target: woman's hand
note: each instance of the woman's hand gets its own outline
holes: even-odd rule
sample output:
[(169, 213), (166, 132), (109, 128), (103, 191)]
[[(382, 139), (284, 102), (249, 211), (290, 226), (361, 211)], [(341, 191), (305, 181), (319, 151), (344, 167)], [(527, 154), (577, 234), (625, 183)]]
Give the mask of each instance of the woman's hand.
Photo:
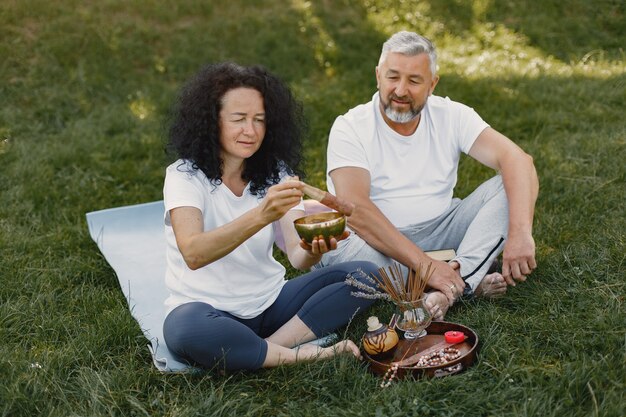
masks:
[(299, 204), (303, 196), (302, 187), (303, 189), (303, 183), (296, 179), (290, 180), (271, 186), (268, 190), (259, 207), (261, 216), (267, 224), (271, 223), (283, 217), (287, 211)]
[(300, 242), (300, 247), (308, 252), (312, 254), (318, 255), (322, 255), (330, 251), (337, 249), (338, 241), (346, 239), (350, 235), (349, 231), (345, 230), (341, 236), (337, 237), (331, 237), (329, 240), (330, 245), (328, 245), (324, 238), (321, 236), (312, 240), (311, 244), (308, 244), (303, 238)]

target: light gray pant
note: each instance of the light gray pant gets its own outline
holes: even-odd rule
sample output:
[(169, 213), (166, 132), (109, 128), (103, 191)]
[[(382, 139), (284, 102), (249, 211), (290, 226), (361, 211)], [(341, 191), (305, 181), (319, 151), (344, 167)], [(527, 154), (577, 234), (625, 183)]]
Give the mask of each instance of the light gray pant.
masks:
[[(454, 248), (457, 255), (454, 260), (460, 264), (462, 277), (471, 288), (471, 293), (475, 290), (493, 262), (502, 251), (508, 230), (508, 203), (501, 176), (497, 175), (484, 183), (463, 200), (454, 198), (448, 210), (436, 218), (423, 222), (399, 228), (400, 232), (424, 251)], [(315, 267), (325, 266), (347, 261), (360, 260), (370, 261), (382, 267), (393, 263), (391, 259), (370, 246), (353, 231), (349, 237), (339, 243), (337, 250), (326, 253)], [(402, 270), (406, 275), (406, 267)]]

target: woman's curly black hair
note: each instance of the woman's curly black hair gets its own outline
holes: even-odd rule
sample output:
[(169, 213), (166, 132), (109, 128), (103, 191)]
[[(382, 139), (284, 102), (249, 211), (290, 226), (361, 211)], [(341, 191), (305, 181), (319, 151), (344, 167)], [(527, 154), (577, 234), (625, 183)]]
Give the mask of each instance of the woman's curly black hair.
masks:
[(231, 62), (223, 62), (209, 65), (201, 69), (182, 89), (173, 111), (169, 134), (168, 149), (180, 158), (190, 161), (194, 169), (200, 169), (214, 185), (221, 185), (223, 164), (220, 155), (220, 138), (219, 115), (222, 105), (223, 96), (230, 90), (241, 87), (252, 88), (260, 92), (264, 102), (266, 132), (260, 149), (245, 162), (242, 178), (250, 183), (250, 193), (263, 196), (268, 186), (279, 183), (279, 173), (283, 167), (288, 174), (303, 177), (301, 166), (303, 162), (302, 143), (306, 124), (304, 119), (302, 106), (293, 96), (289, 88), (278, 78), (260, 66), (245, 67)]

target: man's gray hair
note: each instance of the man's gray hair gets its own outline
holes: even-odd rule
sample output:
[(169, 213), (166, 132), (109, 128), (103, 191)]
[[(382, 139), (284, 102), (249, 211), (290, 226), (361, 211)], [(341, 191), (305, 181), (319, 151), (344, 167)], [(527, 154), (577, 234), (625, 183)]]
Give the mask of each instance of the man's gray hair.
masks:
[(400, 31), (391, 36), (383, 45), (378, 65), (383, 63), (390, 52), (394, 53), (398, 53), (409, 56), (414, 56), (425, 52), (429, 58), (432, 75), (435, 76), (437, 69), (437, 56), (435, 47), (431, 41), (424, 37), (413, 32), (405, 31)]

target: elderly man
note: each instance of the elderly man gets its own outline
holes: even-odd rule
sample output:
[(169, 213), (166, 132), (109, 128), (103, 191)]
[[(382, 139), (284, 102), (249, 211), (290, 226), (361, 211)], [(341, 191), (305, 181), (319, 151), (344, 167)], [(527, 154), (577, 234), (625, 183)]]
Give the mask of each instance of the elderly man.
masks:
[[(429, 40), (415, 33), (403, 31), (392, 36), (383, 46), (376, 72), (378, 91), (368, 103), (357, 106), (335, 120), (330, 132), (327, 156), (327, 181), (329, 191), (356, 205), (348, 224), (353, 232), (349, 238), (339, 243), (339, 249), (325, 254), (318, 265), (328, 265), (347, 260), (365, 259), (383, 266), (395, 260), (406, 267), (424, 268), (430, 263), (436, 268), (428, 283), (430, 290), (426, 302), (436, 318), (442, 319), (453, 302), (463, 294), (490, 297), (505, 294), (507, 287), (524, 280), (536, 267), (532, 225), (538, 189), (538, 181), (532, 158), (508, 138), (492, 128), (470, 107), (432, 94), (439, 79), (436, 70), (436, 50)], [(461, 151), (499, 173), (485, 182), (464, 199), (452, 198)], [(424, 251), (453, 248), (457, 256), (446, 262), (430, 258)], [(503, 256), (501, 272), (487, 273), (501, 252)]]

